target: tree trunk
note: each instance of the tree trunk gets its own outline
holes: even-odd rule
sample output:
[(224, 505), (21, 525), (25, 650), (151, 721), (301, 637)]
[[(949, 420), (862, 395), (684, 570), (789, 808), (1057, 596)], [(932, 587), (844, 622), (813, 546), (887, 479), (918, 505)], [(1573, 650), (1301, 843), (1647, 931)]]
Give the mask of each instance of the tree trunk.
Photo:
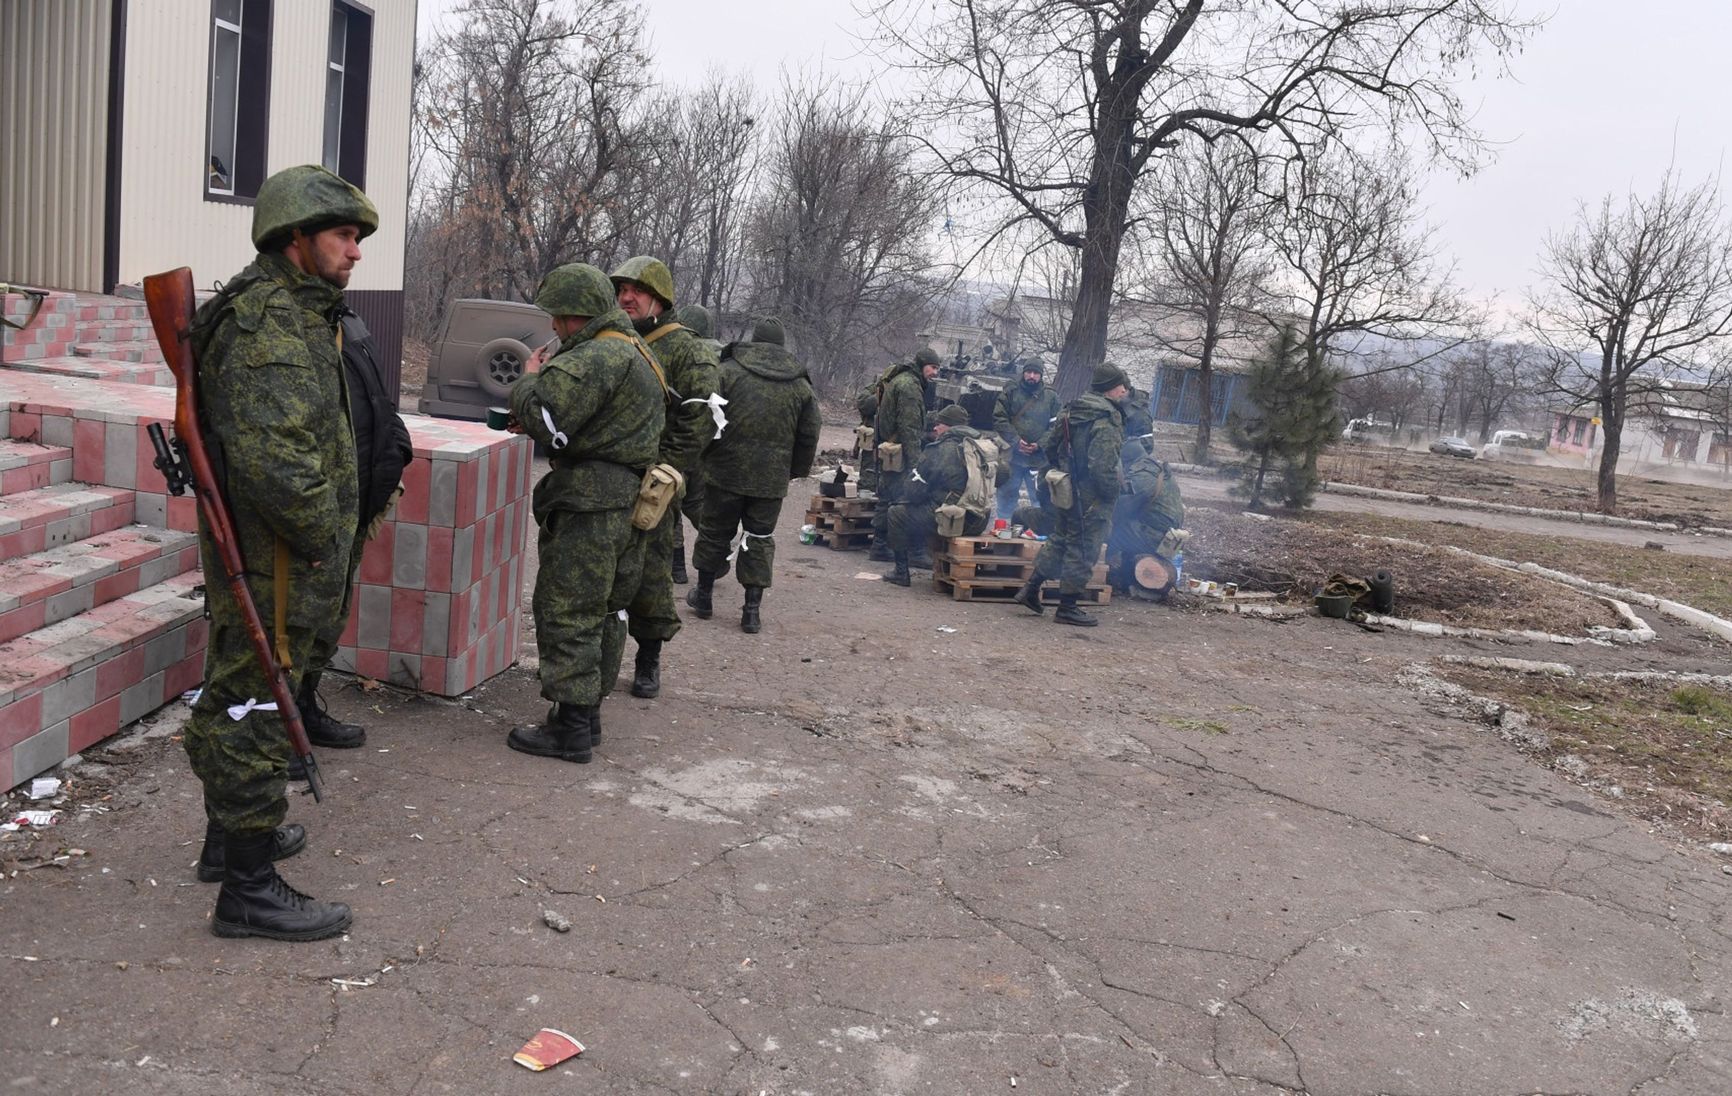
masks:
[(1597, 478), (1599, 512), (1609, 515), (1617, 512), (1617, 493), (1616, 472), (1621, 449), (1621, 436), (1624, 423), (1622, 411), (1623, 392), (1619, 390), (1608, 394), (1608, 398), (1602, 401), (1601, 413), (1604, 442)]
[[(1102, 228), (1099, 233), (1091, 232), (1082, 252), (1081, 276), (1076, 300), (1065, 336), (1054, 386), (1060, 399), (1067, 402), (1087, 391), (1094, 367), (1105, 361), (1107, 334), (1119, 246), (1119, 230)], [(1111, 234), (1110, 259), (1101, 253), (1110, 245), (1099, 237)]]
[(1194, 464), (1207, 465), (1211, 463), (1210, 454), (1214, 408), (1212, 386), (1212, 367), (1215, 345), (1218, 340), (1218, 319), (1211, 318), (1205, 331), (1199, 362), (1198, 374), (1199, 386), (1199, 420), (1193, 456)]

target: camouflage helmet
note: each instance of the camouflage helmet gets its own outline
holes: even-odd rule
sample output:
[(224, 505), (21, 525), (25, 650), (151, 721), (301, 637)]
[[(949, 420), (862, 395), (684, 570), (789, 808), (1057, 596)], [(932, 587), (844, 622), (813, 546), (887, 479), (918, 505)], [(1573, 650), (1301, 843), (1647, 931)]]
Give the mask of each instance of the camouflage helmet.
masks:
[(675, 293), (674, 280), (667, 266), (661, 260), (648, 256), (635, 256), (620, 264), (610, 276), (615, 288), (621, 281), (630, 281), (640, 286), (661, 300), (666, 307), (673, 307)]
[(679, 308), (677, 314), (678, 322), (690, 330), (700, 338), (708, 339), (713, 337), (714, 327), (713, 316), (709, 309), (699, 304), (687, 304)]
[(612, 283), (598, 267), (582, 263), (560, 265), (545, 275), (537, 289), (533, 302), (536, 307), (552, 316), (579, 316), (593, 318), (614, 309), (616, 305)]
[(255, 199), (251, 235), (255, 247), (262, 252), (279, 250), (289, 243), (295, 230), (308, 234), (341, 225), (356, 225), (362, 239), (377, 231), (379, 223), (377, 209), (362, 191), (322, 166), (302, 165), (278, 171), (263, 182)]

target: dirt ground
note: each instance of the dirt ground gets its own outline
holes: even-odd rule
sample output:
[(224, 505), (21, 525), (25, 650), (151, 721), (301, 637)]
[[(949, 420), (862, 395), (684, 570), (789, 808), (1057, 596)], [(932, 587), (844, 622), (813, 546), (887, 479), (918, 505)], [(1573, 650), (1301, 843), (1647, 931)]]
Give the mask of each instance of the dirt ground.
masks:
[[(1320, 461), (1320, 473), (1329, 481), (1424, 494), (1472, 498), (1523, 506), (1586, 512), (1597, 511), (1597, 467), (1553, 467), (1456, 458), (1389, 447), (1342, 444), (1332, 447)], [(1732, 526), (1732, 478), (1719, 486), (1678, 483), (1638, 476), (1618, 476), (1618, 512), (1621, 516), (1693, 526)]]
[[(294, 885), (356, 907), (348, 937), (309, 945), (217, 940), (206, 927), (214, 890), (191, 879), (203, 811), (169, 711), (73, 769), (62, 822), (44, 833), (0, 838), (0, 956), (10, 1020), (0, 1028), (0, 1079), (25, 1092), (425, 1094), (553, 1090), (633, 1094), (1080, 1093), (1253, 1096), (1565, 1092), (1695, 1096), (1732, 1090), (1732, 860), (1523, 755), (1467, 708), (1410, 685), (1410, 670), (1456, 654), (1562, 659), (1582, 670), (1724, 671), (1728, 645), (1659, 620), (1654, 643), (1621, 648), (1422, 638), (1310, 617), (1283, 623), (1114, 600), (1087, 631), (1017, 609), (888, 586), (861, 554), (796, 544), (806, 482), (784, 507), (762, 635), (738, 631), (739, 586), (722, 580), (713, 621), (690, 620), (668, 647), (660, 699), (608, 698), (605, 739), (589, 767), (526, 757), (503, 748), (509, 726), (541, 716), (533, 659), (456, 701), (351, 686), (326, 689), (337, 715), (369, 725), (366, 748), (322, 756), (331, 792), (322, 806), (293, 795), (290, 817), (310, 827), (309, 849), (282, 866)], [(509, 1059), (541, 1026), (570, 1031), (589, 1050), (534, 1080)]]
[(1186, 572), (1196, 578), (1238, 583), (1242, 589), (1269, 591), (1303, 604), (1336, 572), (1362, 578), (1386, 569), (1397, 577), (1397, 616), (1457, 626), (1502, 630), (1533, 630), (1573, 636), (1585, 635), (1594, 626), (1621, 627), (1621, 620), (1605, 602), (1552, 582), (1464, 560), (1424, 537), (1418, 545), (1389, 544), (1383, 537), (1400, 537), (1398, 527), (1372, 536), (1332, 523), (1277, 517), (1264, 519), (1210, 505), (1188, 507), (1185, 526), (1194, 534), (1185, 547)]

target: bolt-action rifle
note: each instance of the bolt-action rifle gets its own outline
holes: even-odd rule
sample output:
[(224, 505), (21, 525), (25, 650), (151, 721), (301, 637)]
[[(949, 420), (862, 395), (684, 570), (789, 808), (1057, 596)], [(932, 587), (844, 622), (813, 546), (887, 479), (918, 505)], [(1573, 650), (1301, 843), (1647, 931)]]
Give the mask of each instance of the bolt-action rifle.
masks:
[(157, 422), (146, 427), (157, 454), (154, 464), (164, 475), (170, 493), (179, 496), (192, 487), (204, 525), (238, 606), (256, 656), (284, 724), (292, 750), (304, 765), (307, 782), (316, 802), (322, 799), (322, 782), (313, 752), (284, 667), (279, 663), (245, 578), (246, 568), (230, 514), (205, 447), (200, 425), (197, 364), (190, 343), (195, 298), (191, 270), (185, 267), (144, 278), (143, 289), (152, 325), (176, 384), (173, 447)]

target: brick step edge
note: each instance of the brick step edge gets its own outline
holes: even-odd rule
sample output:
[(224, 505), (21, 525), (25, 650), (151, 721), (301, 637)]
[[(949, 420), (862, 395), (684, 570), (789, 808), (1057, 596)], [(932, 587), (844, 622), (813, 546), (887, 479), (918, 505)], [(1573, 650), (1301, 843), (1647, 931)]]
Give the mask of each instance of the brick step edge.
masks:
[(133, 340), (112, 342), (80, 341), (73, 346), (73, 355), (77, 356), (146, 363), (161, 363), (165, 360), (159, 345), (152, 340)]
[(164, 362), (118, 361), (106, 358), (69, 355), (61, 355), (8, 363), (15, 371), (55, 376), (65, 376), (167, 387), (174, 387), (175, 383), (172, 372)]
[(70, 481), (73, 469), (72, 450), (68, 447), (39, 444), (32, 442), (0, 438), (0, 496), (10, 495)]
[[(67, 639), (53, 647), (25, 657), (43, 670), (26, 690), (0, 683), (0, 786), (8, 789), (42, 772), (196, 687), (201, 679), (208, 626), (203, 617), (203, 597), (192, 592), (200, 579), (196, 572), (167, 581), (0, 647), (0, 666), (15, 671), (21, 659), (13, 653), (35, 637), (61, 628)], [(93, 625), (78, 633), (78, 624)]]
[(0, 643), (4, 643), (199, 567), (198, 541), (195, 533), (159, 529), (136, 524), (115, 531), (0, 563)]
[(0, 497), (0, 561), (26, 556), (54, 547), (110, 532), (133, 522), (136, 509), (136, 493), (128, 489), (67, 482)]

